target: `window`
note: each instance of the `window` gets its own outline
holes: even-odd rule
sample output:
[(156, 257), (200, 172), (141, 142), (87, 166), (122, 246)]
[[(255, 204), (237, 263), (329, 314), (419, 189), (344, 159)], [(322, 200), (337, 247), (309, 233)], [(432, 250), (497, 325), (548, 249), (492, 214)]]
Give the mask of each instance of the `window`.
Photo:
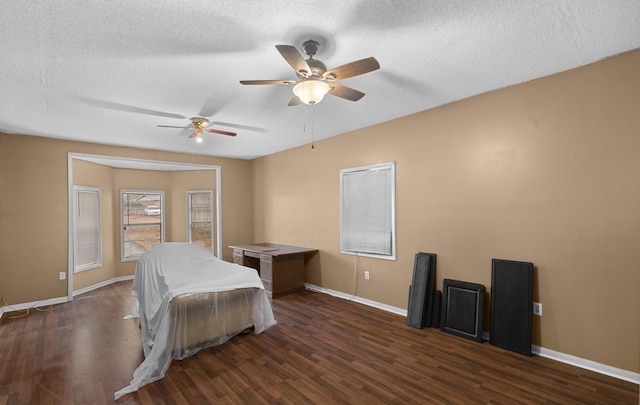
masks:
[(187, 191), (187, 215), (188, 237), (188, 242), (198, 244), (206, 248), (207, 250), (212, 251), (214, 230), (213, 227), (214, 222), (213, 205), (213, 191), (209, 190), (203, 191)]
[(395, 162), (386, 163), (341, 170), (341, 253), (362, 255), (386, 259), (395, 260)]
[(99, 188), (78, 186), (73, 186), (74, 204), (74, 252), (75, 266), (74, 273), (99, 267), (102, 265), (101, 239), (101, 196)]
[(121, 252), (122, 261), (135, 260), (156, 245), (164, 242), (164, 192), (160, 191), (121, 190), (121, 216), (122, 230), (121, 239), (122, 241)]

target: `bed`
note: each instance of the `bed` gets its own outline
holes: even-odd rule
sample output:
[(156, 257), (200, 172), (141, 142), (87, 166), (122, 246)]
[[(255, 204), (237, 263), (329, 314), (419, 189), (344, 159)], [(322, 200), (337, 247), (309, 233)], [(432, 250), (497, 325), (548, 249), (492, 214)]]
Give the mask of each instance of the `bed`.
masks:
[(134, 391), (144, 385), (163, 378), (172, 359), (182, 359), (192, 355), (205, 348), (220, 345), (238, 334), (249, 332), (259, 334), (276, 324), (268, 297), (256, 270), (220, 260), (198, 245), (186, 243), (164, 243), (155, 247), (141, 256), (136, 266), (132, 290), (134, 302), (131, 314), (124, 318), (139, 318), (142, 344), (145, 359), (135, 371), (129, 385), (113, 394), (115, 399)]

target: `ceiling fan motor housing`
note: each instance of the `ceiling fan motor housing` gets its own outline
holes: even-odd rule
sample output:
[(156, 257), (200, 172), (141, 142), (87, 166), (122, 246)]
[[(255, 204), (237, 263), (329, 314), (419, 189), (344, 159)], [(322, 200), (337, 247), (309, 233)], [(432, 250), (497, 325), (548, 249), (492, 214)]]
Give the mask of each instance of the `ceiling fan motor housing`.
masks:
[(317, 52), (319, 48), (319, 43), (313, 40), (308, 40), (303, 43), (303, 48), (305, 52), (309, 57), (313, 57)]
[(198, 117), (194, 117), (189, 120), (191, 120), (193, 125), (196, 127), (200, 128), (204, 123), (208, 123), (208, 120), (204, 118)]
[(327, 65), (323, 62), (319, 60), (314, 59), (313, 57), (317, 52), (319, 48), (318, 42), (312, 40), (308, 40), (303, 44), (303, 48), (305, 52), (309, 57), (306, 61), (308, 66), (311, 71), (310, 74), (305, 77), (307, 79), (322, 79), (324, 74), (328, 70)]
[(309, 58), (311, 59), (306, 60), (308, 65), (311, 70), (311, 75), (307, 78), (312, 79), (322, 79), (324, 74), (327, 70), (327, 66), (321, 61), (313, 59)]

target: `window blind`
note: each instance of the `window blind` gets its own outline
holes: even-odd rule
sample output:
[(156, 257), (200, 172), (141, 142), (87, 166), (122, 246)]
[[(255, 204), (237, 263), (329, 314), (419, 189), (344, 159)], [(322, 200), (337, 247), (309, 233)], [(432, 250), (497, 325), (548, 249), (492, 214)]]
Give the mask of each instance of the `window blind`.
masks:
[(75, 205), (75, 214), (74, 225), (75, 239), (75, 272), (101, 266), (101, 225), (100, 202), (100, 190), (96, 188), (80, 187), (74, 187)]
[(391, 258), (395, 256), (394, 230), (395, 226), (394, 208), (395, 204), (395, 163), (382, 164), (341, 170), (341, 249), (343, 253), (367, 254)]

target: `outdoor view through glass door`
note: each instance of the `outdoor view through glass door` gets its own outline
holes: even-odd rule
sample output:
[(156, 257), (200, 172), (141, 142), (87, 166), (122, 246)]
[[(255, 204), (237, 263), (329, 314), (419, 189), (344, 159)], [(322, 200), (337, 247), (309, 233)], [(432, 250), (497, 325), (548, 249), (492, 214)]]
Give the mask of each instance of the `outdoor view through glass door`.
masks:
[(164, 191), (130, 190), (121, 190), (121, 210), (122, 232), (121, 236), (122, 244), (122, 261), (135, 260), (156, 245), (164, 242)]
[(212, 249), (213, 244), (214, 226), (214, 195), (212, 190), (206, 190), (202, 191), (187, 191), (188, 242), (198, 244), (204, 247), (209, 251), (215, 254)]

